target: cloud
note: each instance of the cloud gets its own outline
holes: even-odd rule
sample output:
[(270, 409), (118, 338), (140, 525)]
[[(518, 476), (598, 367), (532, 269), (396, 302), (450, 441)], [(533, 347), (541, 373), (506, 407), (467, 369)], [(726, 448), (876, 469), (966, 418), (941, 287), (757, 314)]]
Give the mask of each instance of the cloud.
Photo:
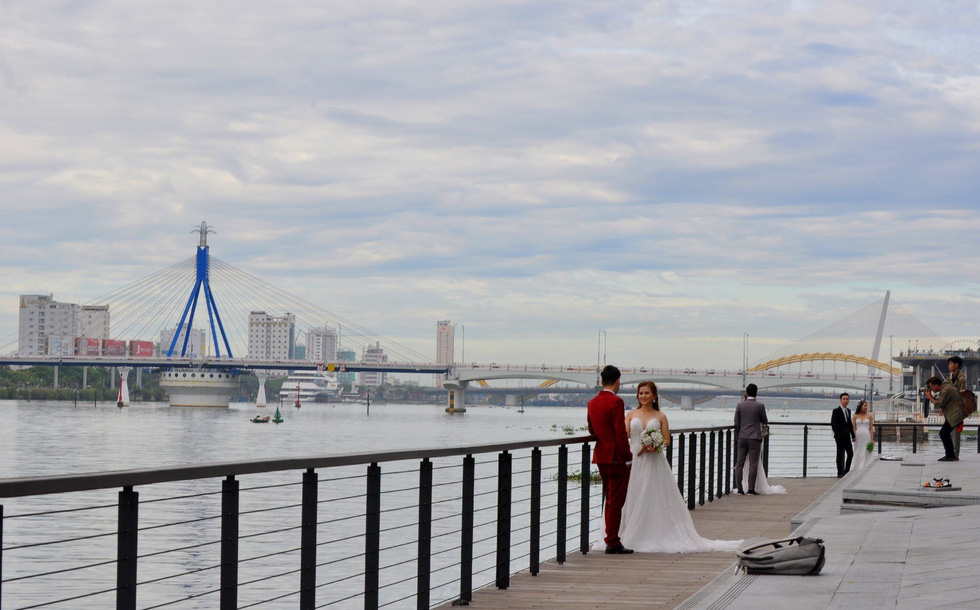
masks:
[(16, 295), (54, 291), (56, 298), (83, 303), (194, 254), (192, 230), (204, 219), (219, 232), (210, 239), (214, 256), (387, 335), (424, 347), (432, 343), (432, 319), (466, 320), (475, 355), (494, 360), (591, 358), (595, 332), (605, 328), (624, 361), (658, 351), (684, 365), (740, 363), (743, 332), (766, 344), (792, 341), (877, 299), (887, 288), (939, 332), (962, 337), (978, 330), (941, 302), (973, 303), (979, 278), (965, 260), (976, 234), (980, 117), (975, 6), (936, 2), (884, 7), (835, 1), (816, 3), (565, 2), (380, 3), (203, 5), (187, 2), (129, 4), (107, 0), (63, 5), (5, 3), (0, 10), (0, 277), (0, 337), (16, 334)]

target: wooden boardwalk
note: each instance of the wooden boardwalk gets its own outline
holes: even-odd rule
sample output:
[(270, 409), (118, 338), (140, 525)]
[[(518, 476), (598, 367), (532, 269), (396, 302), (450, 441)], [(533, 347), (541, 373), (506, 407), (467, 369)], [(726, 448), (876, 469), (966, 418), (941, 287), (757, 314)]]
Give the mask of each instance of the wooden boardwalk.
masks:
[[(525, 571), (511, 577), (509, 590), (498, 590), (491, 586), (475, 592), (470, 607), (481, 610), (514, 609), (547, 609), (578, 610), (616, 607), (635, 608), (675, 608), (735, 563), (732, 553), (607, 555), (594, 552), (584, 555), (570, 550), (565, 564), (545, 563), (536, 577)], [(790, 534), (790, 519), (804, 510), (837, 482), (836, 477), (774, 480), (788, 489), (787, 495), (761, 496), (726, 496), (691, 512), (699, 533), (706, 538), (729, 539), (756, 537), (780, 537)], [(439, 607), (449, 609), (449, 603)]]

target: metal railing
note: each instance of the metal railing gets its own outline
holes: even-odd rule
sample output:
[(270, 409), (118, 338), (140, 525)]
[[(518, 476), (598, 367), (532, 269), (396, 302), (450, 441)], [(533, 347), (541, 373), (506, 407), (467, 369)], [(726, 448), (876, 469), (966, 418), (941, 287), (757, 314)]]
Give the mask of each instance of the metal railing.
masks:
[[(453, 600), (469, 601), (475, 588), (490, 584), (507, 589), (512, 574), (525, 569), (536, 575), (543, 560), (566, 561), (569, 552), (587, 553), (601, 530), (601, 486), (592, 480), (591, 437), (583, 436), (508, 443), (171, 467), (0, 481), (0, 602), (4, 608), (148, 608), (355, 607), (428, 607)], [(733, 426), (675, 430), (666, 454), (689, 510), (731, 493), (734, 462)], [(767, 471), (775, 478), (830, 475), (834, 466), (833, 439), (826, 424), (777, 422), (763, 447)]]

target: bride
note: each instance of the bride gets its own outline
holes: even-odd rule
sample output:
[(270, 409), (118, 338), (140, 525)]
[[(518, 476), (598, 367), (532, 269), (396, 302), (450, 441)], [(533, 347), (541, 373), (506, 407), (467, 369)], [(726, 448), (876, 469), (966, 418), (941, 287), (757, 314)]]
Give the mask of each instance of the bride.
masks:
[[(623, 545), (639, 552), (684, 553), (736, 550), (742, 540), (708, 540), (698, 535), (689, 512), (678, 489), (665, 455), (665, 447), (671, 442), (667, 417), (660, 411), (655, 383), (643, 380), (637, 387), (638, 408), (626, 413), (626, 425), (634, 458), (623, 514), (620, 535)], [(664, 446), (657, 452), (643, 447), (641, 437), (644, 431), (651, 428), (660, 431), (664, 439)]]

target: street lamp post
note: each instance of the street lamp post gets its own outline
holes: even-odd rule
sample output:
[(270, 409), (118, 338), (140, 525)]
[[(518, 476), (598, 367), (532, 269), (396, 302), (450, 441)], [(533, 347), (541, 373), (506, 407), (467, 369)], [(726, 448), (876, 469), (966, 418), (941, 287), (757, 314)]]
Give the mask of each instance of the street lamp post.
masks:
[(893, 394), (893, 377), (894, 377), (892, 369), (893, 367), (893, 355), (892, 351), (893, 339), (893, 335), (889, 335), (889, 395)]
[(743, 359), (742, 372), (743, 384), (742, 382), (743, 391), (747, 384), (748, 356), (747, 349), (749, 333), (743, 333)]

